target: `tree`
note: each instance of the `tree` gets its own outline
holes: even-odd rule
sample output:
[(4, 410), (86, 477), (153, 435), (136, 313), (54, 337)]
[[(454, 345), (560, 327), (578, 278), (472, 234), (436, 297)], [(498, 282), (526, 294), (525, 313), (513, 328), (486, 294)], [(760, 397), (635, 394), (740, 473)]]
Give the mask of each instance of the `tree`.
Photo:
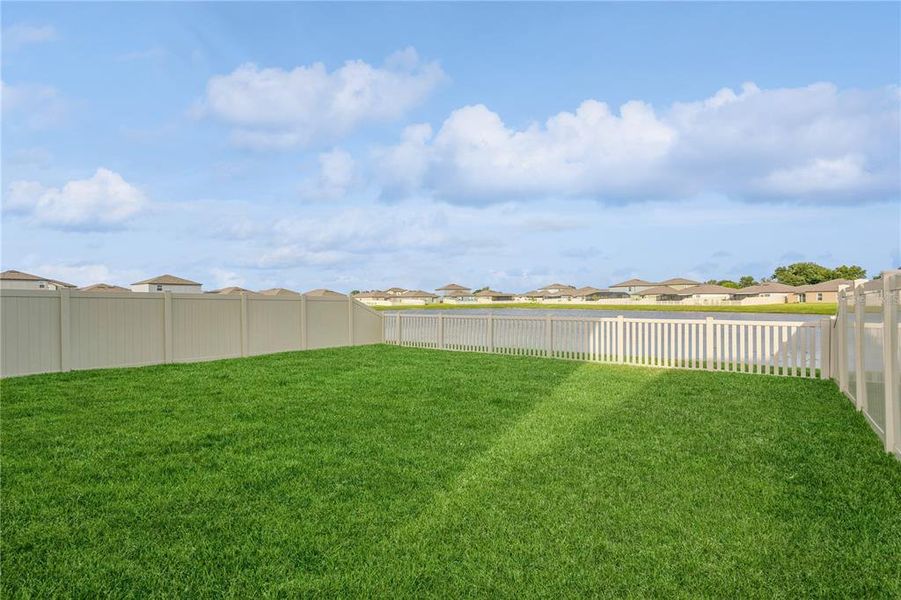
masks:
[(742, 288), (749, 287), (757, 284), (753, 276), (746, 275), (739, 278), (738, 285)]
[(785, 266), (777, 267), (774, 272), (773, 278), (780, 283), (795, 286), (814, 284), (829, 280), (833, 278), (833, 270), (818, 264), (811, 262), (800, 262)]
[(485, 286), (472, 291), (473, 294), (489, 289), (489, 287), (487, 286)]
[(715, 284), (728, 288), (737, 289), (741, 287), (739, 283), (731, 280), (720, 280)]
[(841, 265), (832, 270), (833, 271), (831, 279), (845, 279), (849, 280), (862, 279), (866, 278), (866, 270), (859, 266), (855, 265)]

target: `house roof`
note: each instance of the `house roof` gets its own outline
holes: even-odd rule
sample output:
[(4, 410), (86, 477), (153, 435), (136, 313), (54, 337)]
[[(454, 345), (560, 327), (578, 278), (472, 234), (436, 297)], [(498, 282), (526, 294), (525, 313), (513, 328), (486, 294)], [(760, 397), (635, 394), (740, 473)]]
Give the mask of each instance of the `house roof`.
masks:
[(586, 296), (598, 293), (605, 291), (600, 289), (589, 286), (584, 286), (586, 287), (579, 288), (575, 290), (574, 295), (579, 296)]
[(719, 294), (733, 294), (737, 291), (736, 289), (714, 284), (702, 284), (676, 291), (676, 294), (681, 295), (696, 295)]
[(775, 282), (766, 282), (768, 283), (759, 284), (739, 289), (734, 290), (732, 294), (739, 295), (751, 295), (763, 293), (787, 293), (796, 292), (798, 288), (788, 285)]
[(298, 292), (288, 289), (279, 287), (262, 290), (258, 292), (260, 295), (273, 296), (301, 296)]
[(643, 285), (650, 286), (655, 285), (654, 283), (640, 279), (635, 278), (610, 286), (611, 287), (627, 287), (639, 285)]
[(359, 292), (353, 296), (356, 298), (386, 299), (391, 297), (390, 295), (384, 292), (378, 290)]
[(844, 279), (834, 279), (829, 281), (797, 287), (795, 291), (803, 293), (812, 292), (837, 292), (840, 286), (846, 285), (850, 286), (854, 285), (852, 281)]
[(76, 288), (76, 286), (68, 283), (23, 272), (16, 270), (7, 270), (0, 273), (0, 280), (33, 281), (46, 281), (63, 287), (72, 288)]
[(571, 285), (567, 284), (554, 283), (538, 289), (540, 290), (557, 289), (575, 289), (575, 287)]
[(406, 289), (398, 287), (391, 287), (386, 290), (386, 292), (401, 293), (407, 291)]
[(334, 291), (322, 288), (318, 288), (313, 290), (308, 291), (303, 294), (304, 296), (313, 297), (338, 297), (343, 298), (346, 296)]
[(658, 285), (670, 286), (675, 285), (699, 285), (700, 282), (692, 280), (685, 278), (678, 277), (659, 282), (658, 281)]
[(132, 285), (153, 284), (182, 285), (203, 285), (200, 283), (168, 274), (164, 274), (159, 276), (133, 283)]
[(472, 289), (454, 283), (450, 283), (436, 289), (436, 291), (469, 291)]
[(478, 292), (473, 295), (479, 297), (491, 297), (508, 296), (512, 296), (512, 294), (504, 293), (489, 289), (485, 289)]
[(668, 286), (664, 286), (654, 286), (641, 291), (638, 295), (642, 296), (651, 295), (655, 296), (664, 295), (678, 295), (680, 292), (677, 290)]
[(113, 285), (105, 283), (97, 283), (85, 287), (79, 288), (79, 291), (98, 292), (126, 292), (130, 293), (132, 290), (119, 286)]
[(15, 270), (7, 270), (0, 273), (0, 280), (13, 280), (36, 281), (46, 281), (46, 279), (35, 275)]
[(428, 292), (421, 290), (409, 290), (400, 295), (403, 297), (412, 298), (418, 297), (422, 298), (424, 297), (433, 298), (437, 297), (436, 294)]
[(547, 295), (545, 292), (538, 290), (533, 290), (525, 293), (521, 295), (523, 296), (533, 298), (537, 298), (544, 297)]
[(248, 293), (253, 294), (254, 292), (245, 288), (240, 287), (236, 286), (231, 286), (207, 292), (206, 293), (210, 294), (231, 295), (235, 294)]

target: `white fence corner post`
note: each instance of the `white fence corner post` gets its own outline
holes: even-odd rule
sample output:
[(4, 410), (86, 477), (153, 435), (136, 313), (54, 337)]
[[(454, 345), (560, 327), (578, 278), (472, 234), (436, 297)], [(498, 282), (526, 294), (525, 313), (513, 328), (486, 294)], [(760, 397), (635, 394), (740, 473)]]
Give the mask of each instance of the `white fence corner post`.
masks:
[(487, 344), (487, 353), (494, 353), (494, 323), (493, 314), (489, 312), (487, 320), (487, 335), (488, 339)]
[(173, 362), (173, 346), (174, 348), (173, 331), (172, 304), (172, 295), (170, 291), (163, 292), (163, 318), (164, 322), (163, 333), (164, 359), (164, 363), (168, 364)]
[(621, 363), (625, 363), (624, 349), (625, 351), (625, 337), (624, 316), (620, 315), (615, 318), (617, 323), (616, 330), (616, 342), (617, 362)]
[(897, 359), (898, 346), (897, 331), (897, 313), (895, 305), (896, 295), (894, 291), (897, 282), (901, 279), (901, 275), (884, 272), (882, 285), (883, 297), (883, 360), (885, 411), (885, 450), (893, 453), (897, 442), (896, 435), (900, 432), (896, 431), (898, 415), (899, 401), (896, 397)]
[(705, 322), (705, 366), (706, 370), (713, 370), (714, 366), (714, 317), (707, 316)]
[(307, 299), (306, 295), (301, 295), (300, 301), (301, 307), (301, 350), (304, 350), (308, 349), (308, 332)]
[(837, 371), (838, 369), (839, 388), (843, 393), (848, 394), (847, 348), (846, 335), (847, 337), (847, 294), (845, 289), (839, 291), (836, 323)]
[(444, 315), (439, 313), (438, 318), (438, 345), (437, 343), (439, 349), (444, 349)]
[(248, 325), (248, 301), (246, 292), (241, 292), (240, 297), (240, 320), (241, 352), (241, 356), (244, 357), (248, 356), (249, 352)]
[(856, 360), (856, 388), (855, 392), (856, 406), (858, 410), (863, 410), (866, 405), (866, 391), (864, 349), (865, 319), (865, 298), (862, 287), (859, 285), (854, 288), (855, 302), (855, 308), (856, 334), (855, 338), (856, 350), (855, 354)]
[(67, 287), (59, 289), (60, 323), (60, 371), (64, 372), (71, 370), (71, 345), (70, 306), (70, 291)]
[(820, 330), (820, 378), (826, 380), (831, 378), (831, 350), (832, 346), (830, 337), (832, 329), (832, 322), (830, 318), (825, 318), (820, 320), (819, 328)]
[(355, 341), (354, 338), (354, 300), (352, 295), (348, 294), (348, 345), (353, 346)]

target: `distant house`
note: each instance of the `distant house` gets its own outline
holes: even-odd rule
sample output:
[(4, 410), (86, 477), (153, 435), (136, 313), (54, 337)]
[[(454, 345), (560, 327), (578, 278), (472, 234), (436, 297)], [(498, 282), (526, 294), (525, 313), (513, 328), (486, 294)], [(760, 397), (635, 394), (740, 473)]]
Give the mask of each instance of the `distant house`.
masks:
[(735, 290), (734, 289), (732, 297), (734, 300), (747, 301), (754, 299), (764, 299), (769, 303), (785, 303), (794, 301), (798, 288), (776, 282), (768, 282)]
[(487, 289), (474, 293), (477, 302), (481, 303), (504, 302), (512, 302), (514, 298), (513, 294), (502, 293), (490, 289)]
[(303, 293), (303, 296), (310, 297), (320, 297), (343, 298), (348, 297), (338, 292), (332, 290), (321, 288), (319, 288)]
[(103, 283), (98, 283), (77, 289), (80, 291), (91, 292), (98, 292), (131, 293), (131, 290), (124, 287)]
[(684, 288), (675, 292), (684, 302), (691, 304), (714, 304), (731, 299), (735, 291), (735, 289), (713, 284), (705, 284)]
[(450, 283), (436, 289), (440, 296), (442, 302), (453, 303), (459, 303), (472, 302), (476, 300), (475, 296), (472, 293), (471, 289), (454, 283)]
[(359, 292), (353, 296), (355, 299), (365, 304), (372, 306), (381, 306), (390, 305), (391, 303), (392, 296), (382, 291), (374, 290), (372, 291)]
[(680, 291), (672, 287), (660, 285), (645, 288), (634, 294), (643, 300), (658, 301), (679, 301), (683, 298), (680, 297)]
[(575, 286), (567, 284), (554, 283), (547, 286), (537, 289), (546, 294), (557, 296), (560, 295), (569, 295), (576, 290)]
[(409, 291), (404, 288), (393, 287), (386, 290), (385, 289), (385, 293), (392, 296), (399, 296)]
[(396, 295), (391, 299), (392, 304), (413, 305), (421, 305), (433, 303), (437, 301), (439, 297), (435, 294), (421, 290), (408, 290), (403, 293)]
[(543, 299), (545, 295), (544, 292), (537, 290), (533, 290), (531, 291), (514, 295), (514, 301), (519, 302), (537, 302)]
[(640, 279), (629, 279), (629, 280), (610, 286), (609, 290), (613, 292), (620, 292), (632, 295), (636, 295), (640, 292), (648, 288), (653, 287), (657, 284)]
[(677, 290), (685, 289), (694, 286), (700, 285), (700, 282), (685, 278), (677, 277), (656, 283), (657, 285), (670, 287)]
[(608, 289), (600, 289), (589, 286), (576, 289), (572, 294), (574, 300), (587, 302), (608, 299), (618, 299), (622, 300), (630, 298), (628, 293), (615, 291)]
[(298, 297), (302, 295), (295, 291), (289, 289), (277, 287), (259, 291), (258, 294), (266, 296), (285, 297)]
[(76, 289), (74, 285), (60, 281), (31, 274), (15, 270), (8, 270), (0, 273), (0, 289), (39, 290)]
[(256, 294), (253, 291), (242, 287), (235, 286), (232, 286), (206, 292), (204, 292), (208, 294), (229, 295), (239, 295), (243, 293), (250, 294)]
[(197, 282), (168, 274), (164, 274), (156, 277), (131, 284), (131, 290), (135, 292), (166, 292), (166, 291), (178, 293), (202, 293), (202, 284)]
[(852, 287), (855, 282), (845, 279), (836, 279), (815, 284), (800, 286), (795, 289), (795, 301), (802, 303), (836, 303), (838, 300), (838, 293), (841, 287)]

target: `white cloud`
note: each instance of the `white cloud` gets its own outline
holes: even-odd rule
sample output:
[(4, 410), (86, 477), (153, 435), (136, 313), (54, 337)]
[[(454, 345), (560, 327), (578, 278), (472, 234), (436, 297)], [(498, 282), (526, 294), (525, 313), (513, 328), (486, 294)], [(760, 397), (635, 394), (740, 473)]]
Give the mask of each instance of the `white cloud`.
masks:
[(120, 225), (136, 215), (146, 206), (147, 200), (142, 192), (124, 180), (121, 175), (100, 167), (93, 176), (87, 179), (70, 181), (60, 188), (48, 187), (33, 181), (16, 181), (11, 183), (3, 199), (3, 210), (8, 213), (24, 215), (41, 225), (60, 228), (95, 230), (108, 228)]
[(4, 29), (2, 37), (4, 50), (8, 51), (12, 50), (16, 50), (25, 45), (32, 44), (43, 43), (57, 39), (57, 33), (54, 27), (50, 25), (39, 26), (19, 23), (11, 26)]
[(318, 159), (319, 167), (317, 177), (306, 181), (301, 186), (301, 193), (304, 197), (316, 200), (336, 200), (345, 197), (359, 182), (356, 163), (352, 156), (347, 152), (336, 148), (329, 152), (319, 154)]
[(56, 125), (62, 120), (67, 111), (67, 104), (55, 87), (47, 85), (26, 83), (12, 85), (0, 80), (0, 103), (2, 107), (4, 126), (13, 125), (24, 125), (32, 129), (42, 129)]
[(258, 149), (278, 149), (336, 138), (367, 122), (395, 120), (419, 104), (446, 78), (438, 63), (421, 61), (413, 48), (408, 48), (389, 57), (383, 67), (375, 67), (361, 60), (349, 61), (330, 73), (321, 62), (288, 70), (277, 68), (261, 68), (252, 63), (243, 64), (229, 74), (212, 77), (207, 84), (206, 93), (199, 112), (216, 117), (234, 126), (232, 138), (235, 143)]
[(373, 152), (385, 195), (428, 194), (450, 200), (488, 201), (535, 197), (581, 197), (602, 199), (683, 197), (704, 194), (781, 199), (843, 200), (885, 197), (899, 192), (899, 91), (896, 86), (868, 91), (839, 90), (829, 83), (798, 88), (763, 90), (747, 83), (739, 93), (725, 89), (699, 102), (677, 103), (658, 113), (645, 102), (629, 101), (616, 111), (596, 100), (586, 100), (573, 112), (563, 112), (519, 130), (508, 127), (497, 114), (480, 104), (454, 110), (434, 135), (427, 123), (406, 128), (399, 143)]
[(761, 183), (762, 191), (780, 195), (809, 195), (815, 193), (843, 190), (851, 191), (870, 187), (873, 182), (873, 176), (865, 170), (864, 157), (857, 155), (848, 155), (833, 160), (827, 159), (815, 159), (801, 166), (775, 170), (766, 176)]
[(221, 268), (215, 267), (209, 270), (212, 276), (213, 276), (215, 288), (221, 288), (237, 286), (238, 287), (243, 287), (245, 283), (245, 279), (236, 272)]

